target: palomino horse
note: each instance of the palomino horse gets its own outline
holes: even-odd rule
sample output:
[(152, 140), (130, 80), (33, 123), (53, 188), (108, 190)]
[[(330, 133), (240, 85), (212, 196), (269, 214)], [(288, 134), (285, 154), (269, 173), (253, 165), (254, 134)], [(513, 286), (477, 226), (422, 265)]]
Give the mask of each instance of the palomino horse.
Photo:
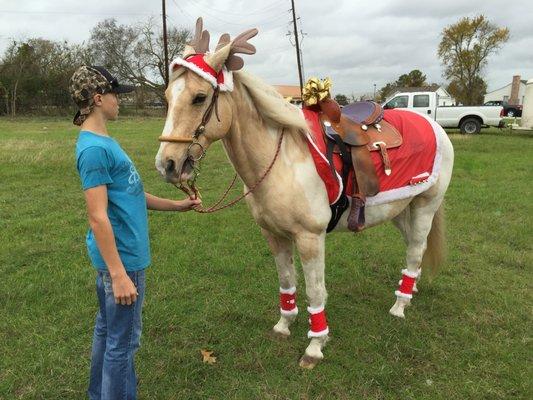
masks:
[[(273, 254), (278, 273), (280, 287), (281, 317), (273, 329), (276, 334), (287, 337), (298, 312), (295, 302), (296, 276), (293, 255), (295, 247), (302, 262), (311, 327), (309, 334), (310, 342), (299, 362), (302, 367), (313, 368), (323, 357), (322, 350), (328, 338), (328, 329), (324, 310), (327, 294), (325, 284), (325, 235), (331, 212), (325, 186), (318, 175), (306, 142), (305, 133), (308, 127), (300, 109), (286, 102), (274, 89), (257, 78), (245, 72), (233, 72), (242, 67), (242, 59), (234, 53), (254, 54), (255, 49), (247, 40), (257, 34), (256, 30), (248, 31), (231, 42), (228, 35), (223, 35), (215, 52), (208, 53), (208, 34), (198, 19), (196, 37), (185, 49), (182, 57), (171, 64), (171, 78), (166, 92), (169, 108), (155, 165), (168, 182), (190, 189), (195, 164), (214, 141), (221, 140), (232, 164), (245, 185), (245, 190), (254, 189), (245, 199)], [(407, 292), (396, 291), (397, 299), (389, 313), (404, 318), (404, 309), (410, 302), (422, 264), (433, 262), (433, 266), (442, 261), (443, 233), (442, 202), (451, 178), (453, 163), (453, 148), (444, 130), (433, 123), (440, 159), (440, 172), (434, 182), (416, 196), (374, 205), (366, 203), (366, 226), (371, 227), (390, 220), (401, 231), (407, 246), (406, 267), (403, 271), (403, 280), (411, 282)], [(347, 231), (347, 210), (334, 230)]]

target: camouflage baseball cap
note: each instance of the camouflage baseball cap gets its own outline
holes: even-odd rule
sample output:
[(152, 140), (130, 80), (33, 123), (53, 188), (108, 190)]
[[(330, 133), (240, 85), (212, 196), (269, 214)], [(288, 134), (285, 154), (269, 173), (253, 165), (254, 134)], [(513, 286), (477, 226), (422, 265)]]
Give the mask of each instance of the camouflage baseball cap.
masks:
[(110, 74), (105, 68), (98, 66), (82, 66), (76, 70), (71, 78), (69, 88), (73, 100), (80, 109), (76, 114), (73, 121), (74, 125), (80, 125), (83, 123), (94, 107), (94, 101), (93, 97), (95, 94), (118, 93), (127, 93), (135, 90), (134, 86), (128, 85), (123, 85), (119, 84), (117, 79)]

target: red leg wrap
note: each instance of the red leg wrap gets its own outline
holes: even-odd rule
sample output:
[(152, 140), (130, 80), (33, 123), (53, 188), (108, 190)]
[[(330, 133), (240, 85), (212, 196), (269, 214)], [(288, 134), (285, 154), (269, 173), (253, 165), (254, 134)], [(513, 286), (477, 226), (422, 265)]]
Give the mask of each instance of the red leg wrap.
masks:
[(416, 278), (412, 278), (405, 275), (403, 275), (402, 278), (402, 282), (399, 288), (399, 292), (406, 294), (412, 294), (412, 290), (415, 282), (416, 282)]
[(402, 279), (400, 282), (399, 289), (394, 293), (399, 297), (407, 298), (408, 299), (412, 298), (413, 288), (417, 278), (418, 273), (414, 273), (410, 272), (405, 268), (402, 272)]
[(295, 309), (296, 307), (296, 293), (292, 294), (288, 294), (280, 293), (280, 308), (285, 311), (291, 311)]
[(317, 337), (327, 335), (329, 332), (325, 311), (323, 307), (322, 307), (317, 310), (313, 309), (309, 307), (308, 310), (310, 314), (310, 318), (309, 320), (310, 326), (310, 330), (308, 333), (308, 337)]

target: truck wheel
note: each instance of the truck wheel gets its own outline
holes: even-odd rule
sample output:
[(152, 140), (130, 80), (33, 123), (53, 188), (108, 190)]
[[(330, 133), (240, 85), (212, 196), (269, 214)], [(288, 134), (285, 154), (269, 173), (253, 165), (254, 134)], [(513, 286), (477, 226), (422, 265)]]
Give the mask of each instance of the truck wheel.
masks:
[(513, 109), (509, 109), (507, 112), (507, 116), (510, 117), (514, 117), (516, 113), (517, 112)]
[(461, 133), (466, 134), (470, 134), (479, 133), (481, 129), (481, 124), (478, 119), (474, 118), (466, 118), (461, 122), (460, 127)]

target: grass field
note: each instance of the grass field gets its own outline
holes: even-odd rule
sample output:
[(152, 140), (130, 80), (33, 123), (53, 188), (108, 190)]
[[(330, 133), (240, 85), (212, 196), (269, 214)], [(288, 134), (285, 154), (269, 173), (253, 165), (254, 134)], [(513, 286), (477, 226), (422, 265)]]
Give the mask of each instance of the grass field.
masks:
[[(456, 165), (446, 204), (450, 261), (432, 283), (425, 277), (404, 322), (388, 315), (404, 259), (404, 244), (393, 226), (378, 227), (357, 235), (336, 233), (327, 238), (328, 314), (332, 339), (325, 349), (325, 360), (314, 371), (301, 370), (297, 363), (306, 346), (307, 316), (302, 312), (287, 342), (273, 339), (267, 334), (278, 318), (278, 280), (270, 253), (244, 203), (215, 215), (149, 213), (153, 263), (148, 272), (142, 345), (137, 357), (141, 399), (533, 399), (532, 296), (533, 234), (532, 203), (533, 137), (491, 129), (475, 136), (451, 134), (456, 153)], [(83, 399), (88, 379), (90, 345), (96, 305), (93, 270), (86, 256), (84, 237), (87, 227), (83, 198), (74, 164), (75, 127), (66, 119), (0, 120), (0, 399)], [(109, 128), (135, 162), (148, 192), (167, 197), (182, 196), (159, 178), (153, 166), (163, 119), (124, 119)], [(219, 144), (208, 153), (201, 178), (205, 204), (214, 202), (234, 173)], [(212, 366), (201, 362), (200, 349), (214, 350), (218, 362)], [(303, 295), (298, 302), (302, 311), (306, 309)], [(298, 278), (303, 289), (303, 275)]]

